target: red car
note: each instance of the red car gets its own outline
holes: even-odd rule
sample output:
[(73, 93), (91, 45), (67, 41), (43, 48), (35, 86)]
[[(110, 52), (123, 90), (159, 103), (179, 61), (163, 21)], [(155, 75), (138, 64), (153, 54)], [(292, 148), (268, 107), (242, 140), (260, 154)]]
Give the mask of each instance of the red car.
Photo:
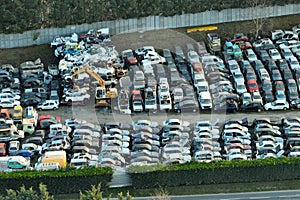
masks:
[(127, 49), (123, 51), (122, 52), (122, 57), (125, 63), (131, 65), (136, 65), (138, 62), (137, 58), (135, 57), (133, 51), (131, 49)]
[(40, 125), (40, 122), (44, 120), (49, 120), (47, 119), (59, 122), (61, 121), (60, 117), (58, 116), (55, 117), (49, 114), (45, 115), (41, 115), (38, 120), (38, 121)]
[(133, 90), (132, 93), (132, 98), (133, 102), (135, 100), (142, 100), (143, 99), (141, 94), (140, 90)]
[(241, 48), (239, 49), (244, 50), (252, 48), (252, 46), (250, 42), (244, 41), (238, 41), (234, 43), (236, 44)]
[(238, 33), (234, 35), (233, 38), (232, 37), (230, 41), (233, 43), (237, 42), (238, 41), (248, 41), (248, 37), (242, 33)]
[(7, 153), (6, 148), (6, 144), (4, 143), (0, 143), (0, 156), (6, 156)]
[(247, 87), (249, 92), (259, 91), (259, 88), (256, 80), (254, 79), (249, 79), (247, 82)]
[(198, 62), (194, 62), (193, 64), (192, 62), (192, 71), (197, 72), (195, 71), (200, 72), (203, 70), (202, 63)]
[(275, 81), (274, 84), (274, 91), (276, 91), (280, 90), (285, 91), (285, 86), (283, 82), (284, 81)]

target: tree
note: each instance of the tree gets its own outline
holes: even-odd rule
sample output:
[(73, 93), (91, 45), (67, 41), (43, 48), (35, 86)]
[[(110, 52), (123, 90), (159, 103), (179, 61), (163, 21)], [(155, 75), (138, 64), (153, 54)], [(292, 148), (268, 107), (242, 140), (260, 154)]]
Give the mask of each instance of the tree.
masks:
[(102, 193), (101, 188), (101, 183), (99, 183), (97, 187), (93, 185), (92, 184), (92, 189), (90, 190), (85, 191), (85, 193), (82, 193), (80, 190), (80, 200), (102, 200), (103, 191)]
[(32, 187), (28, 189), (26, 189), (24, 185), (18, 190), (16, 191), (12, 189), (8, 189), (7, 192), (6, 196), (0, 196), (0, 200), (54, 200), (54, 197), (50, 195), (47, 189), (47, 186), (41, 183), (39, 186), (39, 193), (38, 193), (32, 189)]
[[(103, 192), (101, 190), (101, 184), (100, 182), (97, 186), (97, 187), (93, 185), (91, 190), (88, 190), (83, 193), (80, 190), (80, 200), (102, 200), (103, 198)], [(132, 200), (134, 199), (132, 195), (131, 196), (129, 192), (127, 192), (125, 197), (121, 191), (119, 194), (118, 192), (117, 199), (120, 200)], [(109, 200), (111, 198), (112, 194), (111, 193), (107, 199)]]
[(169, 194), (167, 190), (163, 188), (160, 187), (159, 189), (155, 189), (155, 191), (153, 195), (153, 200), (170, 200), (171, 198), (170, 199)]
[(249, 16), (252, 16), (252, 21), (254, 25), (254, 28), (255, 38), (257, 38), (262, 30), (264, 25), (268, 23), (269, 21), (269, 19), (265, 17), (264, 18), (264, 14), (268, 15), (266, 14), (268, 13), (263, 13), (262, 14), (261, 9), (268, 6), (269, 5), (269, 1), (267, 0), (251, 0), (249, 1), (250, 7), (248, 8), (249, 10)]

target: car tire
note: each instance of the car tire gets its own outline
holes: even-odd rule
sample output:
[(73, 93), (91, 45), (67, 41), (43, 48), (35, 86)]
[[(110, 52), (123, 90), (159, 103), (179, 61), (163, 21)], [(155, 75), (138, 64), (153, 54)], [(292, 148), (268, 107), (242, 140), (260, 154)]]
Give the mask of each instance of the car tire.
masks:
[(283, 110), (287, 110), (286, 106), (285, 108), (284, 106)]
[(270, 109), (269, 107), (268, 111), (272, 111), (271, 107)]
[(261, 112), (263, 110), (259, 109), (258, 108), (258, 112)]
[(54, 106), (53, 110), (57, 110), (59, 108), (55, 107)]

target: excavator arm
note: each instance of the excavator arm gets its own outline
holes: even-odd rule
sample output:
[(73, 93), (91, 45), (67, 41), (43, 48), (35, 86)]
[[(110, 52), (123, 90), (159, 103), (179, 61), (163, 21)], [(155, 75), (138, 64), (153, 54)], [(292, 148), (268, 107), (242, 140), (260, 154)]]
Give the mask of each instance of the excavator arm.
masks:
[(88, 74), (98, 81), (100, 83), (101, 87), (105, 87), (105, 82), (101, 77), (101, 76), (97, 74), (97, 73), (90, 69), (88, 65), (84, 67), (80, 69), (79, 69), (73, 73), (73, 77), (74, 77), (79, 74), (84, 73), (84, 72)]

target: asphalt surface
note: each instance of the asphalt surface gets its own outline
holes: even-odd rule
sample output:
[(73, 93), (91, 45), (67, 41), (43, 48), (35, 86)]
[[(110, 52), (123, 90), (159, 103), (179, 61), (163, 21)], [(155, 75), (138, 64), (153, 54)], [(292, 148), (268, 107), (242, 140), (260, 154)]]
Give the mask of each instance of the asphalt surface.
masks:
[(201, 111), (198, 113), (187, 113), (161, 112), (159, 111), (155, 113), (135, 113), (130, 115), (122, 114), (117, 111), (94, 108), (91, 102), (89, 102), (84, 106), (72, 106), (74, 107), (61, 106), (58, 110), (50, 111), (39, 111), (39, 114), (51, 114), (56, 116), (60, 116), (63, 123), (66, 118), (76, 118), (88, 121), (89, 122), (98, 124), (102, 124), (106, 122), (118, 122), (130, 124), (135, 121), (142, 119), (146, 119), (154, 121), (160, 124), (166, 119), (175, 118), (181, 119), (189, 122), (192, 124), (200, 120), (209, 120), (212, 122), (218, 121), (222, 123), (227, 120), (232, 119), (243, 120), (241, 119), (247, 118), (250, 123), (255, 119), (268, 117), (275, 121), (279, 120), (284, 117), (293, 116), (299, 116), (300, 110), (274, 111), (265, 111), (258, 113), (221, 113), (217, 113), (213, 111)]
[(280, 199), (287, 200), (293, 200), (300, 199), (300, 190), (285, 190), (281, 191), (273, 191), (259, 192), (239, 193), (214, 194), (196, 195), (191, 195), (173, 196), (169, 196), (169, 198), (155, 197), (136, 197), (133, 199), (140, 200), (149, 200), (160, 199), (181, 200), (255, 200), (269, 199), (272, 200), (282, 200)]

